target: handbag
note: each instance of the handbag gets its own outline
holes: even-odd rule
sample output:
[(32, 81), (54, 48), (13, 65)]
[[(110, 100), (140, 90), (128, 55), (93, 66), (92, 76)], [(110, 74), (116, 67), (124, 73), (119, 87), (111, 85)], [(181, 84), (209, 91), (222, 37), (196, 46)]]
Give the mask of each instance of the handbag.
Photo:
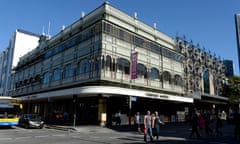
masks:
[(147, 135), (147, 128), (144, 128), (144, 135)]

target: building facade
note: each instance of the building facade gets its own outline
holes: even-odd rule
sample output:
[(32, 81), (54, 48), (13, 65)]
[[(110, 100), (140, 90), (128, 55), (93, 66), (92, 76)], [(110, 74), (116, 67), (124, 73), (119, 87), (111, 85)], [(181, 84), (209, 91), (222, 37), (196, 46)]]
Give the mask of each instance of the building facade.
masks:
[[(93, 123), (98, 123), (106, 118), (107, 123), (111, 123), (112, 115), (120, 110), (122, 114), (122, 123), (128, 123), (127, 119), (128, 115), (133, 115), (137, 110), (144, 114), (147, 109), (153, 110), (159, 110), (164, 116), (165, 121), (176, 120), (176, 111), (185, 111), (186, 107), (193, 102), (193, 98), (187, 97), (184, 94), (183, 78), (184, 74), (183, 56), (176, 49), (174, 39), (160, 32), (155, 28), (147, 25), (137, 19), (128, 15), (106, 3), (104, 4), (79, 20), (64, 29), (58, 34), (50, 39), (44, 36), (41, 37), (39, 46), (27, 55), (23, 56), (15, 70), (13, 85), (12, 95), (21, 98), (24, 104), (24, 112), (29, 113), (39, 113), (51, 122), (60, 122), (59, 116), (63, 118), (63, 113), (67, 113), (71, 122), (78, 124)], [(138, 52), (137, 69), (137, 79), (131, 79), (131, 53)], [(169, 107), (169, 104), (175, 104), (177, 107)], [(163, 109), (168, 110), (163, 114)]]
[(233, 61), (231, 60), (225, 60), (223, 61), (225, 68), (225, 75), (226, 77), (230, 77), (234, 76), (234, 72)]
[(198, 109), (210, 109), (214, 108), (215, 110), (222, 111), (224, 110), (226, 112), (228, 109), (228, 97), (223, 94), (224, 80), (226, 79), (225, 72), (226, 68), (223, 61), (219, 58), (204, 49), (200, 49), (200, 45), (194, 45), (192, 41), (187, 41), (186, 38), (176, 37), (177, 46), (181, 52), (184, 56), (184, 69), (185, 77), (184, 75), (185, 89), (186, 95), (192, 96), (194, 99), (194, 103)]
[(24, 55), (28, 52), (37, 47), (39, 38), (39, 36), (30, 32), (24, 31), (26, 30), (17, 29), (14, 33), (9, 42), (9, 44), (0, 54), (0, 95), (5, 96), (3, 95), (8, 95), (8, 92), (10, 89), (11, 76), (13, 67), (15, 67), (16, 66), (18, 62), (20, 57)]
[[(38, 47), (22, 57), (19, 63), (14, 69), (15, 73), (12, 82), (12, 88), (11, 95), (21, 98), (24, 105), (23, 110), (24, 113), (38, 113), (44, 116), (46, 122), (52, 123), (93, 124), (105, 123), (111, 126), (115, 112), (121, 112), (122, 124), (128, 124), (133, 121), (133, 115), (137, 112), (144, 114), (147, 110), (158, 111), (165, 122), (184, 121), (186, 116), (192, 108), (193, 103), (197, 100), (203, 100), (203, 96), (215, 99), (226, 100), (219, 95), (221, 86), (220, 83), (222, 76), (222, 66), (220, 62), (214, 58), (210, 58), (201, 62), (201, 68), (196, 78), (194, 68), (188, 74), (188, 65), (196, 66), (192, 59), (192, 53), (187, 53), (188, 49), (187, 43), (182, 44), (180, 39), (176, 40), (157, 30), (156, 27), (147, 25), (137, 19), (137, 14), (133, 17), (119, 10), (108, 3), (105, 3), (87, 15), (82, 17), (71, 25), (61, 30), (58, 34), (51, 38), (42, 35)], [(208, 59), (217, 64), (214, 68), (209, 65), (203, 67), (206, 63)], [(209, 80), (205, 87), (204, 77)], [(195, 94), (202, 92), (200, 96)]]
[(236, 33), (237, 42), (238, 54), (238, 58), (239, 68), (240, 70), (240, 14), (235, 14), (235, 19)]

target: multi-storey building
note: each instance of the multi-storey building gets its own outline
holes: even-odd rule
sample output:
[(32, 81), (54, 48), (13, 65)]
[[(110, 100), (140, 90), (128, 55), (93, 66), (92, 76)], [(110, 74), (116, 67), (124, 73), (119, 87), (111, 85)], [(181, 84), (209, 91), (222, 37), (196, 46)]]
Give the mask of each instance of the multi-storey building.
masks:
[(12, 68), (16, 66), (18, 62), (20, 57), (24, 55), (28, 52), (37, 47), (39, 38), (41, 36), (19, 29), (17, 29), (14, 33), (14, 34), (11, 38), (9, 44), (0, 54), (0, 95), (8, 95), (8, 91), (10, 90), (10, 84), (11, 78)]
[(236, 33), (237, 42), (238, 54), (238, 58), (239, 68), (240, 70), (240, 14), (235, 14), (235, 19)]
[[(106, 120), (108, 124), (112, 124), (112, 117), (116, 112), (120, 110), (122, 114), (122, 123), (128, 124), (127, 117), (138, 111), (144, 114), (146, 110), (159, 111), (162, 117), (166, 121), (184, 120), (184, 116), (180, 117), (181, 113), (188, 112), (193, 101), (193, 97), (186, 97), (183, 84), (184, 70), (183, 55), (176, 48), (176, 44), (174, 39), (160, 32), (154, 27), (149, 26), (138, 20), (136, 15), (132, 17), (106, 3), (105, 3), (87, 15), (82, 17), (74, 23), (62, 30), (56, 35), (51, 38), (41, 36), (39, 46), (30, 53), (22, 57), (15, 69), (12, 94), (13, 96), (21, 98), (24, 104), (24, 113), (39, 113), (45, 116), (46, 120), (53, 122), (60, 122), (63, 115), (67, 115), (71, 122), (75, 124), (94, 123)], [(137, 63), (131, 59), (131, 54), (137, 54)], [(130, 77), (137, 72), (137, 76)]]
[(194, 99), (194, 103), (198, 108), (203, 109), (217, 108), (217, 110), (228, 110), (228, 100), (227, 96), (222, 96), (224, 81), (226, 79), (225, 74), (225, 66), (222, 60), (209, 52), (204, 49), (199, 49), (199, 45), (195, 45), (191, 42), (186, 41), (185, 37), (182, 38), (178, 37), (176, 38), (177, 46), (181, 52), (184, 56), (184, 70), (185, 74), (184, 78), (186, 95), (191, 95)]
[(121, 111), (123, 125), (128, 123), (127, 117), (138, 111), (143, 114), (148, 110), (154, 111), (157, 110), (165, 121), (182, 121), (192, 108), (193, 101), (197, 108), (204, 109), (218, 108), (225, 109), (227, 98), (221, 95), (222, 81), (224, 78), (224, 69), (223, 64), (220, 60), (189, 42), (184, 39), (177, 38), (176, 40), (157, 30), (155, 26), (151, 27), (138, 20), (136, 13), (133, 17), (113, 7), (107, 3), (105, 3), (87, 15), (82, 17), (74, 23), (62, 30), (52, 38), (45, 36), (41, 36), (39, 46), (21, 58), (18, 64), (14, 69), (14, 78), (12, 81), (12, 88), (11, 95), (22, 99), (24, 106), (24, 113), (38, 113), (43, 115), (47, 121), (56, 123), (65, 122), (69, 122), (75, 124), (86, 124), (104, 122), (111, 124), (113, 115), (117, 112)]
[(234, 76), (234, 72), (233, 61), (231, 60), (225, 60), (223, 61), (225, 68), (225, 75), (226, 77), (230, 77)]

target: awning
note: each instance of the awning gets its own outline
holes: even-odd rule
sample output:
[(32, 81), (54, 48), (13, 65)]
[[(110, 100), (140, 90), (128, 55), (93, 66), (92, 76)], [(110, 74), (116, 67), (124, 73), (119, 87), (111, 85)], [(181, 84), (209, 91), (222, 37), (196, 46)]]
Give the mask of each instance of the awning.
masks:
[(202, 97), (204, 97), (214, 99), (216, 99), (228, 101), (229, 99), (230, 98), (216, 95), (212, 95), (204, 93), (203, 92)]
[(85, 86), (83, 87), (73, 88), (61, 90), (53, 91), (49, 92), (45, 92), (37, 94), (29, 95), (21, 97), (21, 100), (24, 101), (42, 99), (55, 98), (72, 97), (73, 95), (77, 95), (77, 97), (86, 97), (86, 95), (90, 96), (94, 95), (101, 94), (104, 96), (114, 96), (118, 95), (129, 96), (141, 97), (154, 99), (165, 100), (182, 102), (193, 103), (193, 98), (189, 97), (180, 96), (167, 94), (161, 93), (157, 93), (149, 91), (138, 90), (134, 89), (117, 87), (107, 86)]
[(202, 102), (214, 104), (222, 104), (227, 105), (229, 103), (227, 102), (215, 100), (207, 100), (203, 99), (199, 101)]

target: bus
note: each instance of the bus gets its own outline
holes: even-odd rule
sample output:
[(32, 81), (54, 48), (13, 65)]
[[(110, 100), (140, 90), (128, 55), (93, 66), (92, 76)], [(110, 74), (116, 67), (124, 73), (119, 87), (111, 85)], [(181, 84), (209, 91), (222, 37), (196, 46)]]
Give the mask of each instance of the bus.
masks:
[(9, 96), (0, 96), (0, 127), (5, 126), (17, 126), (19, 122), (19, 114), (21, 113), (21, 109), (22, 105), (21, 105), (19, 100), (17, 98), (13, 98)]

